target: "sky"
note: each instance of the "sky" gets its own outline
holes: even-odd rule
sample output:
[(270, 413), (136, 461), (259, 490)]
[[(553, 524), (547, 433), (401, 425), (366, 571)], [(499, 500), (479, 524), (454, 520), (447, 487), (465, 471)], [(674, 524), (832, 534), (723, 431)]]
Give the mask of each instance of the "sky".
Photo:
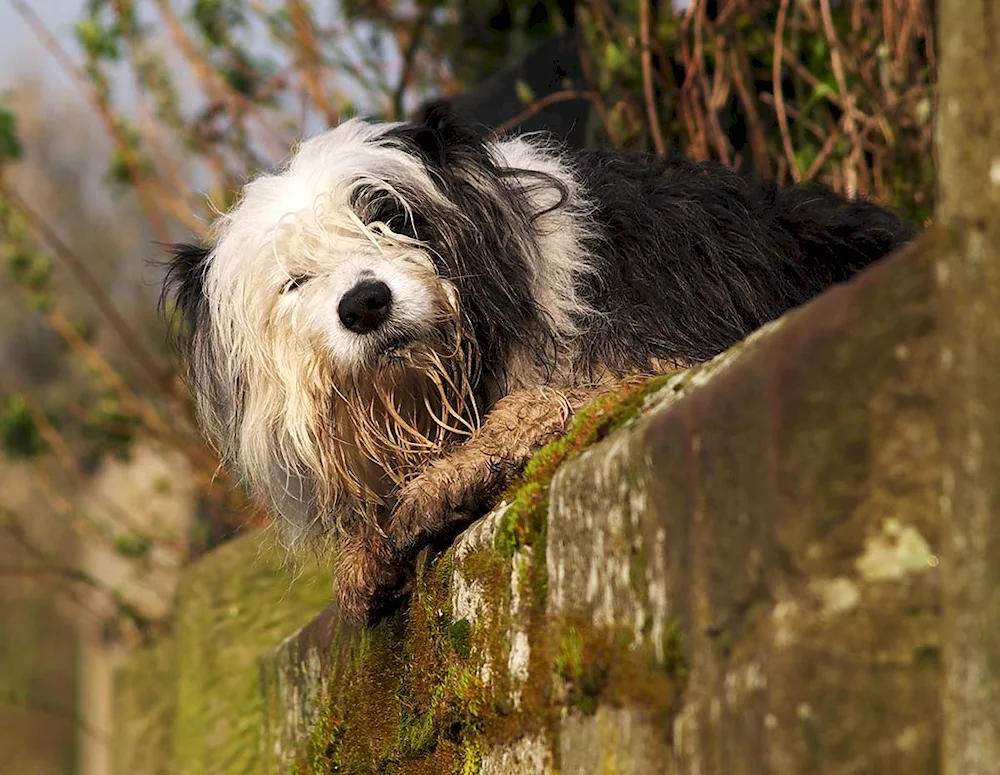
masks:
[[(69, 85), (69, 79), (61, 73), (51, 58), (19, 15), (9, 0), (0, 0), (0, 90), (9, 87), (16, 74), (31, 70), (40, 71), (54, 84)], [(73, 24), (85, 5), (85, 0), (28, 0), (31, 7), (57, 37), (61, 43), (75, 53), (73, 34)]]
[[(15, 74), (26, 69), (41, 69), (47, 79), (52, 79), (53, 84), (69, 85), (70, 81), (58, 68), (13, 7), (10, 0), (0, 0), (0, 90), (9, 86)], [(67, 48), (76, 53), (73, 31), (73, 24), (85, 6), (85, 0), (25, 0)], [(690, 0), (674, 0), (674, 7), (686, 8)]]

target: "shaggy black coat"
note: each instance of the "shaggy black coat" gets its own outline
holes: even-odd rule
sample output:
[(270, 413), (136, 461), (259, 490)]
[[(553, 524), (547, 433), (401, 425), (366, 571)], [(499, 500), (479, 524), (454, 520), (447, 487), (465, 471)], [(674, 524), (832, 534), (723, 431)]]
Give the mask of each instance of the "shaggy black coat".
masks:
[(583, 343), (583, 360), (625, 372), (643, 368), (651, 358), (691, 363), (710, 359), (756, 329), (895, 250), (915, 236), (915, 229), (888, 211), (867, 201), (846, 199), (818, 183), (785, 189), (713, 163), (698, 163), (682, 158), (659, 159), (604, 151), (585, 151), (572, 154), (581, 180), (597, 209), (593, 216), (600, 236), (590, 246), (599, 270), (586, 282), (586, 300), (602, 314), (590, 322)]
[[(531, 211), (532, 189), (550, 185), (558, 194), (556, 207), (569, 207), (589, 236), (586, 241), (593, 271), (582, 276), (582, 296), (594, 313), (579, 321), (581, 336), (574, 344), (579, 372), (607, 369), (619, 374), (647, 371), (662, 362), (694, 363), (709, 360), (756, 329), (912, 240), (917, 231), (888, 210), (866, 201), (846, 199), (818, 183), (779, 189), (776, 185), (713, 163), (698, 163), (682, 157), (664, 158), (605, 150), (561, 150), (591, 206), (572, 199), (565, 181), (534, 172), (498, 167), (488, 150), (489, 136), (443, 112), (431, 111), (424, 121), (409, 124), (389, 134), (420, 155), (440, 190), (461, 208), (475, 228), (454, 224), (454, 217), (434, 213), (432, 204), (413, 206), (412, 233), (432, 245), (439, 272), (458, 287), (469, 326), (480, 349), (489, 394), (502, 395), (506, 357), (515, 345), (534, 347), (539, 365), (553, 362), (545, 314), (531, 294), (529, 259), (525, 243), (510, 236), (517, 231), (531, 232), (542, 213)], [(402, 204), (395, 203), (395, 218), (404, 219)]]

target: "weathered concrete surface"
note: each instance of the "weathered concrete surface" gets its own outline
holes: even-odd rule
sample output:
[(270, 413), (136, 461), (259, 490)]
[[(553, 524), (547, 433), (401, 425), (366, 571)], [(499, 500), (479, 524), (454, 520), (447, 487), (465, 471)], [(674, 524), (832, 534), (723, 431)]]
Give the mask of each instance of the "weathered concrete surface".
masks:
[(255, 532), (227, 544), (192, 565), (181, 581), (172, 636), (132, 655), (118, 676), (116, 691), (116, 767), (122, 775), (181, 773), (193, 775), (264, 772), (264, 700), (261, 690), (259, 660), (270, 654), (282, 640), (318, 614), (331, 599), (329, 572), (311, 565), (292, 568), (268, 532)]
[(915, 249), (833, 292), (761, 336), (716, 376), (676, 404), (651, 410), (631, 431), (614, 437), (556, 475), (550, 497), (548, 543), (549, 615), (582, 610), (596, 624), (630, 627), (636, 641), (658, 652), (669, 621), (679, 624), (690, 674), (669, 735), (678, 773), (937, 772), (939, 766), (941, 681), (937, 503), (940, 492), (940, 447), (936, 423), (938, 342), (930, 263)]
[[(619, 773), (665, 775), (671, 771), (671, 754), (663, 732), (652, 719), (647, 718), (641, 709), (615, 707), (602, 705), (591, 715), (569, 713), (560, 725), (559, 744), (560, 764), (559, 775), (615, 775)], [(530, 768), (520, 772), (535, 773)]]
[(264, 704), (263, 752), (266, 772), (278, 774), (287, 772), (307, 745), (310, 733), (321, 720), (325, 710), (323, 698), (330, 695), (330, 682), (342, 668), (341, 661), (357, 638), (357, 633), (339, 626), (335, 611), (331, 605), (315, 619), (281, 643), (272, 653), (263, 656), (260, 663), (260, 675)]
[[(408, 773), (747, 773), (938, 772), (941, 740), (940, 594), (938, 573), (940, 469), (938, 352), (940, 344), (931, 263), (917, 247), (780, 321), (713, 363), (673, 378), (643, 399), (642, 415), (577, 458), (573, 439), (540, 453), (522, 485), (497, 511), (471, 528), (452, 549), (425, 562), (410, 608), (362, 635), (343, 632), (328, 618), (284, 644), (270, 665), (269, 715), (278, 769), (296, 759), (295, 772)], [(585, 418), (576, 437), (601, 438), (586, 429), (601, 425)]]

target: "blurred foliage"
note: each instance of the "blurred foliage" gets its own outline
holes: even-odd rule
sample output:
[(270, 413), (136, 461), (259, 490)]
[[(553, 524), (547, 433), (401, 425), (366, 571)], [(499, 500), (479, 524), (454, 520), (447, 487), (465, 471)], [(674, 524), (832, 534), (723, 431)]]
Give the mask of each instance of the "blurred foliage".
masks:
[(30, 458), (42, 453), (45, 447), (27, 400), (23, 395), (15, 394), (5, 397), (0, 408), (0, 444), (5, 453), (15, 458)]
[(5, 95), (0, 94), (0, 165), (20, 158), (23, 152), (17, 133), (16, 118), (13, 112), (5, 106)]
[(686, 15), (655, 13), (648, 1), (634, 4), (590, 3), (580, 7), (578, 23), (592, 75), (591, 94), (602, 121), (605, 136), (618, 146), (659, 151), (671, 150), (752, 170), (783, 183), (822, 180), (840, 192), (871, 197), (892, 205), (918, 223), (931, 217), (934, 191), (933, 111), (935, 68), (932, 7), (928, 0), (843, 1), (695, 0)]
[[(525, 82), (514, 85), (523, 110), (509, 125), (563, 98), (584, 98), (592, 105), (592, 141), (640, 151), (679, 152), (757, 172), (782, 182), (820, 180), (849, 195), (865, 195), (893, 204), (915, 221), (927, 221), (933, 206), (934, 33), (930, 0), (693, 0), (687, 12), (675, 13), (668, 2), (564, 2), (472, 0), (344, 0), (340, 4), (284, 0), (89, 0), (74, 28), (75, 46), (63, 47), (23, 0), (11, 0), (26, 24), (74, 83), (109, 140), (104, 182), (120, 201), (135, 202), (150, 236), (161, 243), (203, 235), (214, 208), (226, 209), (245, 177), (282, 161), (297, 138), (360, 111), (387, 119), (402, 119), (426, 99), (470, 89), (550, 37), (568, 32), (580, 42), (584, 79), (538, 95)], [(166, 354), (164, 331), (144, 329), (124, 312), (74, 244), (65, 244), (46, 202), (31, 205), (15, 183), (23, 152), (16, 113), (6, 95), (0, 95), (0, 266), (63, 346), (79, 381), (71, 400), (59, 406), (34, 406), (29, 385), (0, 382), (0, 443), (9, 456), (58, 459), (59, 466), (88, 471), (106, 455), (126, 455), (136, 439), (151, 439), (186, 454), (199, 478), (204, 516), (190, 539), (202, 549), (228, 536), (238, 524), (259, 519), (240, 488), (227, 479), (194, 428), (191, 403)], [(108, 537), (115, 551), (130, 558), (150, 555), (150, 539), (133, 530)], [(86, 295), (100, 313), (97, 327), (77, 318), (67, 301)], [(55, 266), (72, 280), (71, 293), (54, 281)]]

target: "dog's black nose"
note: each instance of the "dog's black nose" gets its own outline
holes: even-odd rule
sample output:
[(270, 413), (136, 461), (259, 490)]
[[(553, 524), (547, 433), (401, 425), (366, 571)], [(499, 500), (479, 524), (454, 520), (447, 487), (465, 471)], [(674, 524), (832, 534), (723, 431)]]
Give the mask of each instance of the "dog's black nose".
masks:
[(343, 296), (338, 305), (338, 313), (341, 321), (348, 330), (358, 334), (366, 334), (375, 330), (383, 324), (389, 316), (392, 304), (391, 290), (383, 281), (365, 280), (356, 285)]

